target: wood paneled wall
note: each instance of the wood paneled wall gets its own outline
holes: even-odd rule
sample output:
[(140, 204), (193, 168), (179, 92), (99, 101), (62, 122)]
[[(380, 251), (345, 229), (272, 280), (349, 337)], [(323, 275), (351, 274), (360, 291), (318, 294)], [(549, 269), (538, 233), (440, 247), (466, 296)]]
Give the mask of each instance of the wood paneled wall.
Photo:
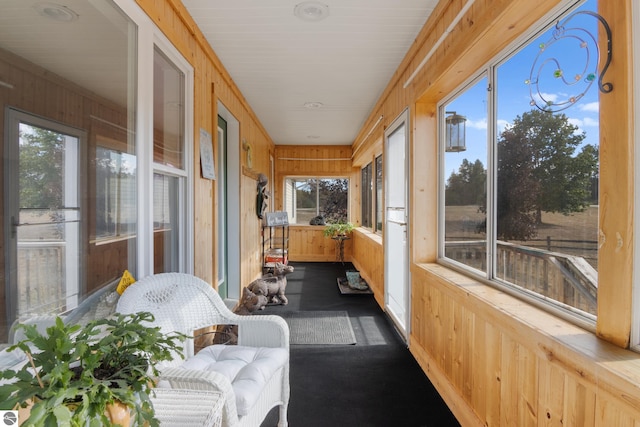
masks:
[(352, 234), (353, 243), (352, 250), (352, 262), (361, 275), (370, 286), (379, 305), (384, 308), (384, 264), (383, 241), (381, 236), (362, 228), (358, 228)]
[(411, 351), (464, 426), (565, 426), (583, 427), (640, 426), (640, 356), (600, 340), (593, 334), (501, 292), (434, 264), (425, 264), (412, 267), (412, 322)]
[(276, 191), (275, 203), (277, 208), (281, 209), (283, 205), (282, 196), (284, 178), (288, 176), (297, 177), (350, 177), (356, 171), (352, 166), (352, 151), (351, 146), (308, 146), (282, 145), (275, 147)]
[[(317, 226), (301, 225), (299, 226), (290, 226), (289, 253), (289, 261), (295, 261), (318, 262), (334, 262), (339, 259), (338, 252), (335, 241), (323, 235), (324, 226)], [(344, 261), (351, 261), (352, 244), (351, 240), (344, 241)]]

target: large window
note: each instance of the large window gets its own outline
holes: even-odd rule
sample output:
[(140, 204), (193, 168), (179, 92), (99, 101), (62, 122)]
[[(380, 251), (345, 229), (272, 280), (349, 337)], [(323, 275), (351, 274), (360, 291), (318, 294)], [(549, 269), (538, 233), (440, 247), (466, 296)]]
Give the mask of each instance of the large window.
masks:
[(348, 198), (349, 180), (345, 178), (285, 178), (285, 209), (288, 213), (290, 224), (310, 224), (312, 219), (320, 217), (327, 223), (348, 222)]
[[(442, 132), (443, 173), (441, 180), (442, 219), (441, 224), (441, 258), (446, 261), (533, 300), (548, 304), (590, 320), (595, 320), (597, 305), (597, 258), (599, 141), (598, 88), (589, 74), (595, 66), (595, 39), (598, 33), (597, 20), (582, 13), (571, 18), (571, 31), (556, 32), (550, 27), (489, 66), (484, 72), (441, 105), (439, 109)], [(595, 1), (589, 0), (577, 10), (595, 10)], [(573, 11), (567, 11), (560, 21)]]
[(153, 273), (172, 272), (180, 272), (184, 264), (185, 246), (185, 200), (187, 170), (185, 166), (185, 129), (184, 125), (185, 85), (185, 74), (157, 46), (154, 50), (154, 132), (153, 155), (154, 165), (153, 188), (154, 259)]
[(379, 233), (382, 231), (383, 215), (383, 186), (382, 163), (382, 154), (375, 157), (374, 161), (368, 164), (361, 169), (361, 225), (374, 231)]
[(383, 206), (384, 202), (383, 197), (383, 186), (382, 159), (382, 155), (378, 155), (375, 160), (375, 227), (376, 232), (382, 232), (383, 216)]
[(65, 6), (49, 5), (41, 15), (31, 2), (14, 2), (0, 17), (0, 111), (8, 120), (0, 121), (0, 133), (3, 137), (4, 204), (3, 249), (5, 288), (0, 293), (0, 343), (7, 339), (11, 324), (28, 317), (69, 312), (98, 291), (114, 285), (127, 269), (136, 279), (157, 271), (192, 271), (192, 244), (187, 240), (192, 232), (190, 191), (193, 87), (193, 70), (134, 2), (119, 0), (95, 0)]

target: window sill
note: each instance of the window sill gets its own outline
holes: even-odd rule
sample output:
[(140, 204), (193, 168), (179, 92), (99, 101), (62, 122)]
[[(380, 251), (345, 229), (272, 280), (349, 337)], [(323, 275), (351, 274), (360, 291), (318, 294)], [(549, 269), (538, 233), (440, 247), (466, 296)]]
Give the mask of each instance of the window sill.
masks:
[(597, 390), (605, 390), (636, 409), (640, 407), (640, 355), (630, 350), (618, 347), (599, 338), (593, 333), (517, 298), (481, 282), (438, 264), (414, 264), (412, 271), (413, 279), (413, 286), (434, 286), (458, 305), (473, 313), (474, 317), (482, 319), (519, 344), (527, 348), (538, 357), (589, 383)]
[(383, 244), (382, 236), (379, 234), (375, 233), (371, 230), (366, 228), (360, 227), (356, 227), (358, 228), (354, 229), (354, 233), (356, 233), (360, 236), (371, 240), (381, 245)]

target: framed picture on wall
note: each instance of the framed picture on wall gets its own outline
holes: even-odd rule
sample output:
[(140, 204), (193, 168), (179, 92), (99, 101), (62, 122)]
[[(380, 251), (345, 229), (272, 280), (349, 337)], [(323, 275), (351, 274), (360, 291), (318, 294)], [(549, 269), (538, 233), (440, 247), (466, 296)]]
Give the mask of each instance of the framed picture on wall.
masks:
[(215, 172), (213, 150), (211, 134), (209, 134), (205, 129), (200, 129), (200, 153), (202, 174), (203, 178), (214, 180), (216, 179)]

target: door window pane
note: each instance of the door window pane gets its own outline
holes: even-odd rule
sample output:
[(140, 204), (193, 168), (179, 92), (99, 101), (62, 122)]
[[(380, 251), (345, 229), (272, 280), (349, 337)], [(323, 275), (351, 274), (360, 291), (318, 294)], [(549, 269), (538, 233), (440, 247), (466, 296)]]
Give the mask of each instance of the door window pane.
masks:
[(15, 317), (19, 319), (34, 315), (59, 313), (75, 307), (78, 303), (80, 262), (80, 223), (78, 167), (79, 163), (79, 137), (24, 123), (19, 124), (19, 220), (13, 224), (17, 237), (17, 279)]

